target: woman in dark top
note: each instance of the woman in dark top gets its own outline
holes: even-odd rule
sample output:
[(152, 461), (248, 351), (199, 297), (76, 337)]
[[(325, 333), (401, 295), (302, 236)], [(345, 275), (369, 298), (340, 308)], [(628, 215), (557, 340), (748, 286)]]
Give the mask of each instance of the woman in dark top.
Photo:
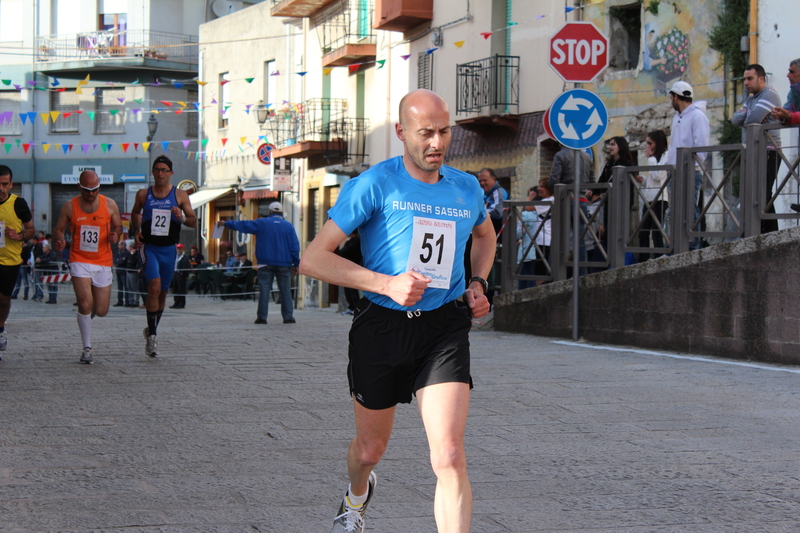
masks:
[[(627, 140), (623, 137), (617, 136), (608, 140), (606, 144), (608, 155), (606, 163), (598, 179), (599, 183), (613, 182), (613, 167), (618, 166), (631, 166), (634, 164)], [(603, 213), (603, 227), (608, 228), (608, 216), (609, 210), (607, 206)], [(632, 206), (635, 192), (632, 182), (630, 185), (629, 205)], [(607, 237), (604, 230), (601, 239), (601, 246), (607, 251)]]

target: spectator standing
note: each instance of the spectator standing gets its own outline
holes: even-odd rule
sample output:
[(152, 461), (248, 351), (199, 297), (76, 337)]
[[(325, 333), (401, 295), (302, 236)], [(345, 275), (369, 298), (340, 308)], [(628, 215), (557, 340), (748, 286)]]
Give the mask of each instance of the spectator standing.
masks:
[[(552, 215), (551, 206), (536, 206), (535, 210), (539, 218), (540, 230), (536, 236), (535, 241), (541, 251), (541, 257), (537, 255), (534, 270), (534, 275), (545, 276), (551, 275), (550, 260), (550, 253), (552, 226)], [(552, 203), (554, 201), (553, 192), (549, 185), (549, 181), (546, 177), (539, 181), (538, 194), (539, 200)]]
[(132, 240), (128, 247), (128, 252), (126, 267), (126, 285), (127, 289), (126, 296), (126, 307), (138, 307), (141, 293), (139, 281), (142, 268), (141, 265), (140, 254)]
[(11, 299), (16, 299), (21, 288), (24, 284), (24, 295), (23, 300), (28, 300), (30, 281), (30, 265), (31, 251), (33, 246), (29, 239), (24, 245), (21, 252), (21, 262), (16, 283), (12, 293)]
[(38, 236), (34, 236), (32, 240), (33, 245), (31, 253), (31, 278), (34, 288), (34, 294), (31, 301), (43, 302), (43, 292), (42, 285), (39, 278), (40, 276), (37, 270), (38, 266), (36, 261), (43, 255), (43, 246)]
[(185, 254), (185, 248), (183, 244), (177, 243), (176, 248), (175, 270), (172, 281), (173, 295), (173, 305), (169, 308), (178, 309), (184, 309), (186, 305), (187, 281), (190, 268), (191, 270), (190, 259)]
[[(677, 81), (672, 86), (669, 92), (670, 102), (676, 113), (673, 118), (666, 160), (664, 164), (677, 166), (677, 148), (708, 146), (710, 131), (709, 121), (705, 113), (706, 101), (693, 102), (694, 96), (692, 86), (684, 81)], [(700, 217), (700, 211), (702, 176), (701, 164), (705, 159), (706, 153), (700, 152), (694, 165), (694, 222), (698, 221)], [(697, 237), (690, 242), (690, 249), (699, 249), (702, 241)], [(687, 185), (691, 191), (691, 179)], [(677, 200), (673, 198), (673, 203)]]
[[(43, 277), (57, 275), (60, 271), (60, 263), (57, 259), (56, 253), (52, 249), (51, 244), (47, 243), (43, 245), (43, 254), (36, 260), (37, 264), (37, 275)], [(48, 294), (48, 300), (44, 303), (51, 304), (57, 304), (58, 284), (54, 282), (47, 282)]]
[(113, 260), (116, 273), (115, 274), (117, 282), (117, 302), (113, 307), (121, 307), (125, 305), (126, 301), (126, 296), (125, 291), (127, 283), (127, 265), (129, 252), (124, 241), (120, 241), (118, 244), (118, 248), (115, 252)]
[[(303, 273), (333, 284), (365, 290), (365, 297), (358, 305), (351, 330), (348, 373), (354, 404), (356, 434), (346, 455), (350, 482), (334, 522), (333, 533), (364, 531), (363, 517), (376, 486), (374, 468), (387, 448), (398, 403), (409, 403), (415, 394), (428, 438), (432, 468), (437, 477), (434, 512), (439, 531), (466, 533), (470, 530), (472, 494), (467, 473), (464, 439), (471, 385), (469, 344), (470, 314), (476, 319), (488, 314), (487, 282), (481, 277), (464, 280), (463, 260), (467, 238), (473, 233), (472, 273), (486, 277), (494, 260), (496, 238), (475, 178), (443, 164), (451, 138), (450, 113), (445, 100), (428, 90), (415, 90), (402, 98), (395, 133), (404, 145), (403, 155), (381, 162), (345, 184), (322, 229), (308, 246), (303, 261)], [(335, 255), (334, 249), (358, 227), (365, 259), (363, 268)]]
[(790, 112), (800, 112), (800, 58), (799, 58), (792, 61), (789, 66), (787, 77), (790, 84), (790, 87), (786, 103), (784, 103), (783, 108)]
[[(664, 215), (669, 205), (669, 192), (667, 188), (661, 189), (667, 178), (667, 171), (648, 171), (641, 175), (635, 177), (646, 203), (650, 205), (650, 211), (644, 204), (641, 212), (642, 220), (639, 233), (639, 247), (651, 247), (651, 236), (652, 238), (652, 247), (663, 248), (663, 233)], [(662, 165), (666, 155), (667, 147), (666, 134), (660, 129), (647, 134), (645, 153), (647, 157), (648, 166), (657, 166)], [(639, 258), (640, 262), (654, 258), (655, 254), (642, 253)], [(661, 191), (660, 200), (655, 200), (659, 195)]]
[[(521, 275), (535, 275), (536, 248), (532, 243), (539, 226), (539, 218), (534, 205), (523, 207), (521, 212), (517, 224), (518, 249), (517, 260), (519, 267), (518, 273)], [(518, 280), (518, 289), (520, 290), (537, 285), (536, 280)], [(538, 187), (530, 187), (526, 200), (530, 202), (537, 200), (538, 196)]]
[(494, 170), (490, 168), (484, 168), (478, 174), (478, 180), (480, 185), (484, 192), (484, 200), (486, 207), (487, 213), (491, 219), (496, 235), (498, 235), (502, 227), (503, 213), (503, 201), (509, 198), (508, 192), (500, 186), (497, 181), (497, 177)]
[(0, 351), (6, 351), (8, 341), (4, 327), (11, 308), (11, 296), (18, 276), (20, 264), (22, 263), (21, 254), (24, 241), (34, 235), (32, 215), (26, 201), (10, 192), (13, 186), (13, 171), (5, 165), (0, 165)]
[[(598, 179), (598, 183), (604, 183), (613, 182), (613, 168), (617, 166), (633, 166), (633, 158), (627, 140), (623, 137), (617, 136), (611, 138), (606, 142), (607, 158), (602, 172)], [(604, 232), (600, 242), (604, 250), (608, 250), (606, 236)], [(634, 194), (633, 186), (631, 184), (630, 189), (630, 198), (629, 202), (631, 207), (633, 206)], [(604, 210), (604, 215), (603, 226), (608, 228), (608, 210)]]
[[(781, 107), (780, 98), (776, 90), (766, 84), (766, 72), (760, 64), (752, 64), (746, 67), (744, 74), (744, 85), (749, 94), (742, 108), (732, 116), (731, 123), (736, 126), (743, 127), (752, 124), (768, 124), (780, 122), (772, 113), (774, 109)], [(771, 199), (773, 189), (780, 164), (777, 150), (781, 147), (779, 135), (771, 135), (767, 145), (766, 191), (767, 213), (775, 213), (774, 204)], [(778, 230), (778, 220), (761, 220), (761, 234)], [(746, 144), (747, 140), (746, 129), (742, 131), (742, 142)], [(749, 179), (756, 179), (756, 176), (750, 176)]]
[(65, 203), (61, 210), (55, 230), (55, 242), (57, 250), (61, 251), (66, 248), (65, 232), (68, 226), (72, 237), (72, 245), (70, 251), (70, 273), (78, 307), (77, 320), (83, 346), (80, 363), (93, 364), (92, 343), (92, 319), (96, 316), (104, 317), (108, 313), (113, 282), (113, 251), (117, 244), (122, 231), (122, 224), (117, 205), (115, 201), (99, 193), (100, 185), (99, 177), (94, 171), (86, 170), (79, 175), (80, 195)]
[(256, 324), (266, 324), (267, 320), (269, 300), (272, 288), (273, 279), (277, 279), (281, 302), (281, 312), (284, 324), (292, 324), (296, 322), (293, 316), (293, 300), (291, 292), (291, 277), (297, 275), (300, 261), (299, 254), (299, 242), (294, 227), (283, 218), (282, 204), (278, 201), (270, 203), (268, 216), (252, 221), (247, 220), (218, 222), (218, 225), (243, 233), (254, 234), (256, 238), (256, 255), (258, 267), (258, 278), (260, 290)]

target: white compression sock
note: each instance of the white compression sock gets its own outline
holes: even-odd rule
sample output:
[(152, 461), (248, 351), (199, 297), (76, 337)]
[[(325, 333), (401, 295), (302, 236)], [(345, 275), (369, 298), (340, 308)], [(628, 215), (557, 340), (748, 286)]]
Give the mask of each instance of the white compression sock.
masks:
[(91, 347), (91, 315), (83, 315), (79, 313), (77, 315), (77, 319), (82, 340), (84, 347)]
[(367, 499), (369, 492), (369, 488), (362, 496), (357, 496), (353, 495), (352, 490), (350, 486), (348, 486), (347, 497), (348, 503), (351, 507), (356, 508), (360, 507)]

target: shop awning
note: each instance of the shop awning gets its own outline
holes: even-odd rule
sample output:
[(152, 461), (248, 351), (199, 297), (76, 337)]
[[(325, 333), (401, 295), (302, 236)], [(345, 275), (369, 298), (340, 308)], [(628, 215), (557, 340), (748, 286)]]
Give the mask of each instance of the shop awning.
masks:
[(224, 195), (233, 190), (230, 186), (227, 188), (205, 189), (194, 193), (189, 196), (192, 208), (195, 209)]
[(269, 188), (245, 188), (242, 193), (242, 198), (245, 200), (261, 199), (278, 198), (278, 193), (270, 190)]

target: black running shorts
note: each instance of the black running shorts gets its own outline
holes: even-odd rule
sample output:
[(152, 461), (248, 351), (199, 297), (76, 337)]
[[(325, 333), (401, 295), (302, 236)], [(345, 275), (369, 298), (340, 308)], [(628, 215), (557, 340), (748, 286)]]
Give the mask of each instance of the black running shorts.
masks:
[(19, 271), (21, 265), (16, 265), (12, 266), (6, 265), (0, 265), (0, 294), (7, 297), (11, 296), (16, 283)]
[(349, 354), (348, 377), (351, 393), (362, 406), (374, 410), (390, 408), (399, 403), (410, 403), (413, 395), (423, 387), (441, 383), (456, 382), (472, 384), (470, 373), (469, 331), (471, 326), (471, 316), (467, 305), (458, 301), (452, 301), (435, 310), (412, 313), (385, 308), (362, 298), (356, 307), (349, 337)]

